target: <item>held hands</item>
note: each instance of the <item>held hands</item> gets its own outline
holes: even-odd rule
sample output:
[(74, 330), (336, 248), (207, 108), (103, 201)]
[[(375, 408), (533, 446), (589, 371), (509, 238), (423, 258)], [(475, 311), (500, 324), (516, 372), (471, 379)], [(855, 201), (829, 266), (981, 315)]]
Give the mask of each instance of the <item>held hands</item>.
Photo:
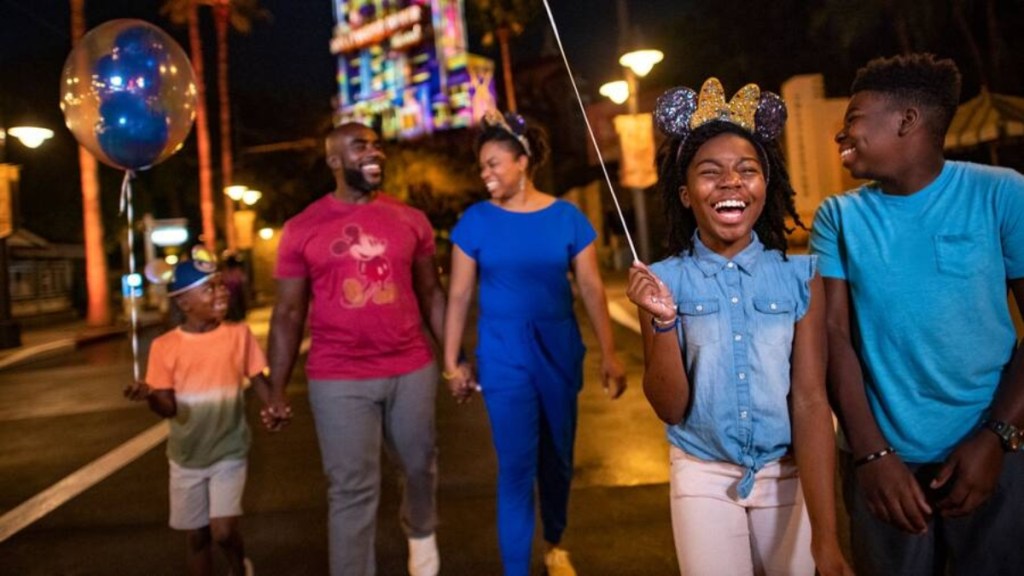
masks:
[(261, 422), (266, 429), (271, 432), (276, 432), (285, 428), (291, 421), (293, 416), (291, 408), (286, 399), (282, 395), (271, 393), (266, 400), (263, 408), (260, 412), (260, 416)]
[(462, 362), (453, 370), (445, 370), (442, 375), (453, 397), (457, 403), (461, 404), (470, 400), (475, 392), (480, 392), (481, 388), (475, 379), (472, 369), (468, 363)]
[(139, 401), (146, 400), (153, 390), (143, 381), (135, 381), (135, 382), (127, 386), (123, 390), (123, 394), (126, 399), (133, 401)]
[(677, 311), (673, 296), (667, 287), (647, 266), (640, 262), (634, 262), (629, 272), (627, 295), (628, 299), (638, 307), (662, 322), (671, 322), (675, 320)]

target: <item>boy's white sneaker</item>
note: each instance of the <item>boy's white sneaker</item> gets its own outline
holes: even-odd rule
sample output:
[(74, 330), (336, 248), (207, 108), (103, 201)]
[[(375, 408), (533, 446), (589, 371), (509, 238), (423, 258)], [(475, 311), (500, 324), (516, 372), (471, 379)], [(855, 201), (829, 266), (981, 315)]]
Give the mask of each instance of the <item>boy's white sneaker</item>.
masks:
[(548, 551), (544, 556), (544, 560), (546, 571), (548, 576), (576, 576), (576, 572), (570, 561), (568, 552), (561, 548), (555, 547)]
[(432, 533), (430, 536), (422, 538), (411, 538), (408, 540), (409, 544), (409, 553), (408, 568), (410, 576), (437, 576), (440, 564), (439, 554), (436, 541), (436, 536)]

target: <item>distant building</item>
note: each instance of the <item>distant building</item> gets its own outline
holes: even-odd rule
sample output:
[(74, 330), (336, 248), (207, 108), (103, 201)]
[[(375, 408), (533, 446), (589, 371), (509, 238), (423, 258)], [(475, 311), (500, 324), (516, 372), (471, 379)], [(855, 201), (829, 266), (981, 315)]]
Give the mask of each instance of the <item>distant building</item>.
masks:
[(11, 307), (11, 315), (19, 320), (43, 319), (54, 316), (68, 316), (80, 314), (79, 307), (84, 307), (85, 296), (84, 275), (84, 249), (82, 245), (53, 244), (25, 229), (19, 229), (6, 239), (9, 252), (9, 275)]
[(337, 122), (359, 121), (379, 128), (386, 139), (416, 138), (440, 130), (466, 127), (475, 124), (485, 111), (495, 107), (493, 61), (468, 53), (463, 0), (334, 0), (335, 28), (329, 49), (337, 58), (338, 75)]
[(825, 98), (823, 75), (818, 74), (794, 76), (782, 84), (781, 95), (787, 106), (788, 116), (784, 134), (785, 150), (791, 182), (796, 192), (796, 208), (805, 224), (809, 226), (820, 203), (827, 197), (850, 189), (859, 185), (842, 166), (834, 137), (842, 129), (848, 98)]

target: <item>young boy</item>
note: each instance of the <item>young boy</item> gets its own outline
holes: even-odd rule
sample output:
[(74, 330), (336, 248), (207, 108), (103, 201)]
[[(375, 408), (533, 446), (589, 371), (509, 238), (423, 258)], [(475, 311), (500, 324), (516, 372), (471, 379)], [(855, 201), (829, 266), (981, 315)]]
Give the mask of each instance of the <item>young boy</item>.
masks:
[[(153, 340), (149, 355), (146, 382), (137, 382), (125, 390), (125, 396), (132, 400), (146, 399), (154, 413), (171, 420), (167, 449), (170, 468), (170, 527), (187, 532), (188, 574), (206, 575), (212, 572), (212, 542), (216, 542), (223, 550), (233, 576), (253, 575), (252, 563), (245, 557), (243, 542), (238, 527), (247, 468), (246, 458), (251, 436), (245, 419), (243, 380), (247, 376), (265, 403), (269, 384), (263, 372), (266, 367), (265, 356), (246, 324), (223, 323), (228, 306), (228, 293), (213, 262), (193, 261), (179, 262), (167, 290), (184, 315), (184, 324)], [(275, 418), (267, 411), (262, 413), (264, 425), (270, 430), (280, 429), (288, 418)]]
[(1020, 574), (1024, 559), (1020, 538), (1024, 523), (1024, 453), (1019, 451), (1024, 416), (1024, 356), (1017, 344), (1008, 304), (1007, 292), (1024, 309), (1024, 176), (1010, 169), (945, 160), (943, 140), (959, 101), (960, 75), (953, 61), (916, 54), (872, 61), (856, 75), (842, 130), (835, 137), (843, 165), (855, 177), (872, 181), (856, 190), (824, 201), (814, 221), (811, 243), (825, 281), (829, 348), (828, 374), (837, 411), (848, 445), (840, 459), (856, 572), (862, 575), (915, 575), (920, 574), (987, 575)]

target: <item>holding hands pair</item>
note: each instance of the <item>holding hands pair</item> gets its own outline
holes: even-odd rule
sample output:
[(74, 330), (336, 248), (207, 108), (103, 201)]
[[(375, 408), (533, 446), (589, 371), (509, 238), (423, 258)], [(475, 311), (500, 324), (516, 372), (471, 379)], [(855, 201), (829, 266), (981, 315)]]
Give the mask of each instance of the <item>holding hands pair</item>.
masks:
[(483, 391), (481, 387), (476, 380), (472, 369), (468, 363), (462, 362), (455, 369), (450, 371), (446, 370), (442, 374), (453, 397), (460, 404), (471, 400), (474, 393)]

